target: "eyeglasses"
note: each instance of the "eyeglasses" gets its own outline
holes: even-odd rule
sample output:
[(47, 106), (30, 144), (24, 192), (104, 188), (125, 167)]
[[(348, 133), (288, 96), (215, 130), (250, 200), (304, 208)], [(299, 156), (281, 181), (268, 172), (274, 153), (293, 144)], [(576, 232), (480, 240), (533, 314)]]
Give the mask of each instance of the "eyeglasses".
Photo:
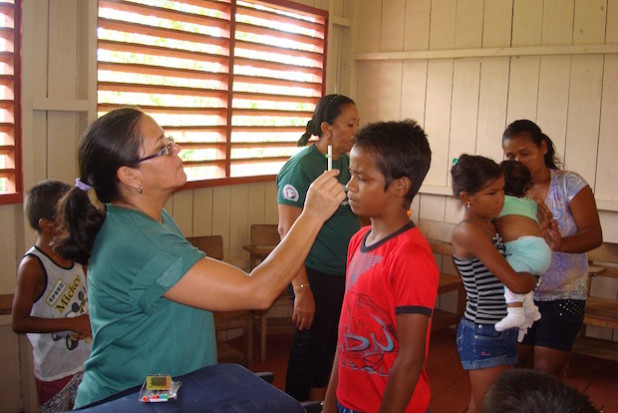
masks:
[(129, 166), (138, 164), (151, 159), (163, 156), (172, 156), (174, 152), (173, 148), (175, 144), (173, 137), (167, 137), (168, 143), (161, 149), (155, 153), (151, 155), (141, 158), (133, 162), (129, 163)]

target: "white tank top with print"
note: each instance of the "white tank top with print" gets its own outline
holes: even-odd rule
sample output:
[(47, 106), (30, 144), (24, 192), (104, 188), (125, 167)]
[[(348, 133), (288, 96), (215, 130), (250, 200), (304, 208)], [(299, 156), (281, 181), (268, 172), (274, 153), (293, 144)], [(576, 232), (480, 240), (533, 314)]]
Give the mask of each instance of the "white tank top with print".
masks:
[[(32, 307), (31, 316), (51, 319), (65, 317), (74, 317), (88, 313), (87, 289), (85, 273), (82, 266), (75, 263), (69, 268), (62, 268), (35, 246), (28, 251), (25, 255), (35, 257), (39, 261), (44, 271), (46, 279), (46, 286), (41, 296), (37, 298)], [(75, 333), (71, 331), (50, 333), (27, 333), (28, 338), (33, 348), (34, 373), (37, 378), (44, 381), (50, 381), (59, 379), (83, 370), (83, 365), (90, 355), (91, 347), (91, 338), (79, 340), (74, 338)]]

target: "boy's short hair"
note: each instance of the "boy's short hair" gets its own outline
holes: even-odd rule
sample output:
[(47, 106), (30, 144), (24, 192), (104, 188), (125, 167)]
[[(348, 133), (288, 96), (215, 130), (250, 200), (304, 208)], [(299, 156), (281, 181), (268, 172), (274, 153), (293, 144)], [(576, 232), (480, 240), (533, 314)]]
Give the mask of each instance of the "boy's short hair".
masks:
[(405, 206), (409, 207), (414, 197), (417, 193), (429, 169), (431, 161), (431, 151), (427, 137), (423, 129), (413, 120), (408, 119), (403, 121), (378, 122), (369, 124), (359, 130), (355, 138), (354, 145), (375, 155), (377, 165), (386, 179), (385, 191), (392, 181), (405, 176), (411, 180), (411, 186), (405, 197)]
[(528, 369), (511, 369), (504, 372), (490, 387), (483, 400), (481, 407), (481, 413), (497, 413), (501, 412), (524, 413), (543, 413), (550, 412), (573, 413), (597, 413), (598, 411), (592, 404), (587, 396), (553, 376), (541, 372)]
[(51, 222), (56, 221), (56, 207), (61, 197), (72, 188), (69, 185), (59, 181), (51, 180), (46, 180), (34, 185), (26, 194), (26, 198), (24, 204), (24, 209), (30, 225), (35, 231), (40, 231), (39, 218), (45, 218)]
[(527, 190), (531, 188), (533, 184), (530, 171), (525, 165), (520, 162), (513, 160), (505, 160), (501, 162), (500, 166), (504, 174), (505, 182), (505, 189), (504, 187), (505, 194), (517, 197), (522, 197), (526, 195)]

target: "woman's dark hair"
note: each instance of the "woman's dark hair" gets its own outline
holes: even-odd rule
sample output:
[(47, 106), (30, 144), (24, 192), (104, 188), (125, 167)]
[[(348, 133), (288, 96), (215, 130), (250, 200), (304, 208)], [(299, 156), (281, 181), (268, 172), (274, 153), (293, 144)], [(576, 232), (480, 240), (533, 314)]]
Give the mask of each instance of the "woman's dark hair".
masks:
[(404, 200), (404, 207), (408, 208), (419, 189), (429, 169), (431, 161), (431, 151), (427, 137), (423, 129), (413, 120), (378, 122), (369, 124), (360, 129), (356, 135), (354, 145), (374, 155), (376, 163), (386, 180), (385, 191), (394, 180), (403, 177), (408, 177), (411, 182), (411, 186)]
[(524, 197), (527, 191), (532, 187), (533, 183), (529, 169), (523, 163), (513, 160), (506, 160), (501, 162), (500, 166), (503, 172), (505, 179), (505, 186), (504, 190), (506, 195), (517, 197)]
[(487, 158), (483, 156), (475, 155), (462, 154), (455, 162), (451, 169), (453, 193), (457, 198), (462, 191), (470, 194), (474, 194), (503, 175), (501, 167), (491, 159)]
[(322, 122), (326, 122), (329, 124), (333, 124), (334, 120), (342, 113), (342, 106), (350, 104), (356, 104), (353, 100), (347, 96), (335, 94), (323, 96), (319, 101), (316, 106), (311, 120), (307, 121), (306, 130), (296, 144), (299, 146), (305, 146), (310, 138), (313, 136), (321, 137), (322, 133), (321, 126)]
[(39, 220), (44, 218), (51, 222), (55, 222), (57, 215), (57, 206), (62, 196), (72, 188), (69, 185), (60, 181), (50, 180), (45, 180), (37, 184), (27, 191), (24, 203), (24, 209), (30, 225), (35, 231), (40, 231)]
[(555, 147), (551, 139), (543, 133), (538, 125), (531, 121), (526, 119), (517, 120), (508, 125), (503, 134), (502, 141), (503, 142), (508, 139), (513, 138), (521, 134), (527, 134), (534, 143), (540, 148), (543, 141), (546, 143), (547, 149), (544, 159), (545, 166), (551, 169), (559, 169), (560, 162), (555, 153)]
[[(79, 169), (81, 182), (93, 188), (98, 199), (105, 204), (120, 199), (119, 181), (116, 174), (121, 166), (129, 165), (138, 159), (143, 137), (140, 131), (140, 122), (144, 115), (140, 110), (132, 108), (120, 108), (112, 111), (94, 121), (84, 132), (79, 140), (78, 155)], [(97, 208), (92, 204), (87, 192), (74, 186), (62, 199), (58, 208), (59, 228), (55, 249), (61, 255), (84, 265), (88, 262), (95, 238), (105, 218), (105, 211)]]

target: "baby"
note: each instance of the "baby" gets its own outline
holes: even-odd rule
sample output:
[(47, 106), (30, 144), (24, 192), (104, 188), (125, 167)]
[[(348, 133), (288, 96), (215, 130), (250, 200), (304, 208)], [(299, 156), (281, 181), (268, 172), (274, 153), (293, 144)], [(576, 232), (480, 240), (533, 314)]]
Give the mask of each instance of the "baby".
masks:
[[(501, 164), (505, 179), (505, 200), (503, 209), (499, 217), (494, 221), (505, 243), (506, 251), (506, 260), (516, 272), (526, 272), (541, 276), (548, 268), (551, 261), (551, 250), (542, 236), (538, 221), (543, 218), (542, 213), (536, 201), (526, 196), (526, 192), (532, 185), (530, 171), (520, 162), (505, 159)], [(512, 292), (505, 287), (505, 298), (507, 305), (507, 315), (494, 326), (497, 331), (503, 331), (516, 327), (520, 329), (518, 338), (520, 342), (533, 322), (542, 317), (533, 301), (533, 291), (526, 294), (517, 294)]]

